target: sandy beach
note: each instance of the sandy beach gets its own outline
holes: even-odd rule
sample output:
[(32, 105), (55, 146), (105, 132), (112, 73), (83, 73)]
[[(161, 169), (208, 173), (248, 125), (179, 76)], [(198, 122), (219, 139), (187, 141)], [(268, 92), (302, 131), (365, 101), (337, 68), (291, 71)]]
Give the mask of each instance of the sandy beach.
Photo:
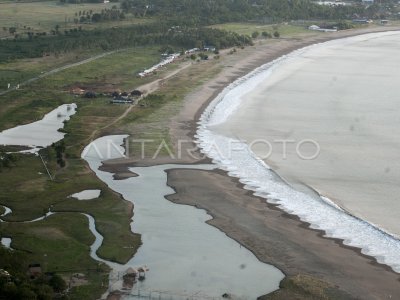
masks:
[[(178, 192), (168, 198), (173, 202), (197, 206), (205, 209), (215, 218), (209, 222), (249, 249), (262, 261), (273, 264), (290, 277), (299, 274), (306, 274), (325, 281), (332, 286), (332, 293), (341, 299), (393, 299), (400, 298), (400, 275), (392, 271), (389, 267), (378, 264), (374, 258), (362, 255), (358, 249), (345, 246), (339, 240), (323, 238), (322, 232), (309, 229), (307, 224), (302, 222), (296, 217), (283, 212), (274, 206), (244, 190), (237, 180), (231, 178), (221, 171), (175, 170), (169, 172), (168, 183)], [(293, 39), (282, 39), (257, 43), (252, 47), (245, 48), (232, 55), (223, 55), (218, 63), (223, 67), (222, 71), (186, 97), (183, 107), (177, 115), (173, 117), (169, 125), (171, 138), (177, 148), (179, 140), (191, 140), (196, 131), (196, 123), (204, 108), (226, 85), (257, 67), (265, 63), (301, 47), (323, 41), (375, 31), (381, 31), (399, 28), (381, 27), (322, 34)], [(105, 163), (105, 170), (115, 173), (124, 173), (128, 166), (137, 165), (155, 165), (168, 162), (177, 163), (196, 163), (200, 161), (187, 154), (185, 150), (192, 148), (193, 144), (184, 144), (183, 157), (177, 161), (164, 156), (154, 160), (127, 159)]]

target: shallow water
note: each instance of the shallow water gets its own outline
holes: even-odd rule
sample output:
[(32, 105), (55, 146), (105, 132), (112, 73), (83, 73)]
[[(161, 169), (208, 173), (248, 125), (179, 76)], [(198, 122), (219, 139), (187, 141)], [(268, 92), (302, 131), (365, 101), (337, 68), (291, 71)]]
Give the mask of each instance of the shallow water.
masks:
[[(199, 143), (205, 153), (221, 167), (230, 171), (230, 175), (240, 178), (247, 188), (271, 202), (277, 203), (286, 211), (296, 214), (316, 228), (325, 230), (327, 236), (342, 238), (346, 244), (362, 248), (363, 253), (375, 256), (379, 262), (386, 263), (400, 273), (400, 242), (371, 224), (376, 224), (394, 235), (400, 233), (399, 220), (400, 169), (399, 160), (400, 137), (398, 133), (400, 121), (397, 83), (400, 75), (396, 69), (400, 63), (397, 48), (400, 41), (400, 33), (389, 32), (344, 39), (307, 47), (262, 67), (234, 83), (216, 98), (203, 114), (198, 132)], [(295, 145), (306, 139), (316, 140), (322, 149), (319, 157), (313, 160), (299, 159)], [(314, 144), (307, 143), (300, 148), (302, 156), (312, 156), (315, 152)], [(328, 198), (358, 217), (353, 217), (326, 200)], [(285, 150), (282, 145), (282, 140), (291, 141)], [(269, 168), (273, 169), (286, 180), (279, 179)], [(269, 158), (259, 159), (271, 150)], [(261, 140), (250, 148), (250, 143)], [(318, 192), (326, 197), (320, 198)], [(369, 223), (360, 220), (365, 218)]]
[(78, 193), (73, 194), (69, 197), (75, 198), (79, 200), (90, 200), (95, 199), (99, 197), (101, 193), (101, 190), (96, 189), (94, 190), (85, 190)]
[(53, 143), (63, 139), (65, 134), (57, 131), (64, 126), (63, 122), (69, 120), (71, 116), (76, 113), (76, 104), (66, 104), (62, 105), (45, 115), (43, 119), (29, 124), (19, 126), (0, 132), (0, 145), (14, 145), (31, 147), (33, 150), (21, 151), (22, 152), (29, 152), (34, 153), (38, 152), (41, 148), (49, 146)]
[(11, 249), (11, 245), (12, 239), (10, 238), (1, 238), (1, 239), (0, 243), (5, 247), (9, 249)]
[[(137, 254), (127, 264), (116, 269), (122, 271), (126, 270), (129, 266), (136, 267), (146, 265), (150, 270), (146, 275), (146, 280), (136, 285), (131, 294), (136, 294), (157, 296), (171, 296), (175, 299), (221, 297), (225, 292), (247, 299), (254, 299), (259, 296), (277, 290), (283, 275), (279, 270), (272, 266), (259, 262), (255, 256), (249, 251), (217, 229), (205, 223), (212, 217), (204, 211), (190, 206), (174, 204), (164, 198), (175, 191), (166, 185), (167, 179), (166, 169), (181, 168), (209, 170), (216, 168), (212, 165), (166, 165), (133, 168), (129, 170), (139, 176), (122, 180), (113, 180), (113, 174), (98, 170), (104, 157), (113, 158), (120, 156), (123, 151), (113, 148), (107, 156), (107, 140), (113, 140), (113, 145), (120, 145), (125, 136), (112, 136), (98, 139), (89, 151), (84, 151), (83, 156), (100, 179), (105, 182), (114, 190), (122, 194), (125, 199), (134, 203), (134, 216), (132, 226), (133, 231), (141, 234), (143, 244), (139, 249)], [(102, 158), (98, 159), (99, 153), (103, 153)]]
[(13, 212), (12, 211), (9, 207), (8, 207), (1, 205), (4, 207), (5, 211), (0, 217), (3, 217)]

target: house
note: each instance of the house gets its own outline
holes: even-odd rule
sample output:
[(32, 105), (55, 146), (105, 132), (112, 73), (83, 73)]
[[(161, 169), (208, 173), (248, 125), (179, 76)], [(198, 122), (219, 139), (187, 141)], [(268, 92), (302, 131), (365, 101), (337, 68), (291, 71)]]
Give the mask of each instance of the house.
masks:
[(217, 49), (213, 46), (206, 46), (202, 49), (205, 51), (213, 52)]
[(75, 88), (72, 88), (70, 92), (75, 95), (83, 95), (85, 92), (85, 90), (78, 87), (73, 87)]
[(110, 100), (110, 103), (113, 104), (133, 104), (133, 100), (128, 98), (129, 99), (125, 99), (119, 98), (118, 99), (114, 99)]
[(42, 272), (41, 265), (39, 264), (31, 264), (28, 266), (28, 270), (27, 274), (31, 279), (35, 279), (41, 276)]
[(187, 50), (186, 49), (185, 54), (192, 54), (198, 51), (200, 51), (200, 49), (198, 48), (194, 48), (192, 49)]
[(316, 25), (312, 25), (307, 28), (310, 30), (319, 30), (320, 28), (320, 27)]
[(11, 276), (8, 271), (4, 270), (5, 269), (0, 269), (0, 278), (1, 278), (7, 281), (11, 281)]
[(353, 19), (352, 22), (358, 24), (367, 24), (372, 23), (372, 21), (367, 19)]
[(116, 91), (112, 92), (111, 96), (114, 98), (116, 98), (120, 96), (120, 92), (119, 91)]
[(310, 30), (325, 32), (336, 32), (337, 30), (337, 28), (336, 27), (330, 28), (322, 28), (316, 25), (312, 25), (307, 28)]

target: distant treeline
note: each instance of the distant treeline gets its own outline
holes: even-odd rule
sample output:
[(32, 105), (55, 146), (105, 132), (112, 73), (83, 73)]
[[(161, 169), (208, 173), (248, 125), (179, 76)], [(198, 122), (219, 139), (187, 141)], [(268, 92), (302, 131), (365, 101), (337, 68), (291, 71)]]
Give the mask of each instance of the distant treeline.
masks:
[(120, 8), (105, 9), (100, 13), (94, 13), (90, 11), (75, 13), (75, 23), (96, 22), (125, 19), (125, 14), (132, 14), (138, 18), (151, 16), (154, 22), (130, 27), (102, 29), (86, 31), (80, 27), (63, 31), (58, 24), (49, 34), (45, 32), (39, 33), (28, 32), (20, 34), (15, 32), (15, 28), (2, 28), (15, 35), (13, 40), (0, 40), (0, 62), (14, 59), (64, 53), (81, 49), (95, 49), (108, 50), (141, 45), (169, 45), (186, 48), (197, 47), (203, 44), (213, 45), (219, 48), (242, 45), (251, 43), (250, 37), (209, 28), (203, 26), (219, 23), (238, 21), (248, 21), (275, 22), (279, 21), (317, 19), (327, 20), (331, 19), (340, 20), (351, 18), (355, 15), (360, 16), (370, 16), (376, 11), (375, 6), (365, 7), (361, 5), (351, 6), (332, 6), (318, 5), (308, 0), (215, 0), (211, 1), (187, 0), (123, 0)]
[(143, 25), (137, 25), (130, 27), (104, 29), (87, 31), (81, 30), (74, 31), (67, 34), (60, 33), (53, 36), (36, 35), (30, 38), (18, 38), (11, 40), (0, 40), (0, 62), (14, 59), (30, 57), (38, 57), (51, 54), (58, 54), (67, 53), (74, 50), (82, 50), (93, 49), (110, 50), (128, 47), (151, 45), (170, 45), (181, 48), (186, 48), (201, 47), (204, 45), (213, 45), (218, 48), (225, 48), (233, 46), (247, 45), (252, 42), (250, 37), (241, 35), (234, 33), (216, 29), (202, 27), (198, 28), (194, 28), (185, 26), (172, 26), (167, 22), (155, 22), (155, 23)]
[(221, 0), (209, 1), (187, 0), (123, 0), (120, 7), (126, 12), (133, 13), (136, 17), (153, 16), (162, 16), (173, 19), (179, 19), (190, 24), (199, 24), (206, 25), (226, 22), (256, 20), (257, 21), (265, 20), (274, 21), (285, 21), (303, 19), (344, 19), (351, 17), (354, 13), (363, 14), (365, 9), (362, 5), (350, 6), (338, 6), (332, 7), (324, 5), (319, 5), (309, 0), (291, 0), (287, 1), (277, 0)]

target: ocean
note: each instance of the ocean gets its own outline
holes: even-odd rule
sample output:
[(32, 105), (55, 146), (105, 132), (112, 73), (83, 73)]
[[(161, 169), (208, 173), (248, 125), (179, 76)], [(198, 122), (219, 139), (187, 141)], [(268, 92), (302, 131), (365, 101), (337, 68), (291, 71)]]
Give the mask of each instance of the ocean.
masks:
[(361, 248), (362, 252), (375, 257), (381, 263), (388, 264), (395, 272), (400, 272), (400, 183), (400, 132), (400, 93), (398, 89), (400, 58), (398, 51), (400, 32), (386, 32), (362, 35), (313, 45), (293, 52), (261, 67), (227, 87), (207, 108), (201, 118), (197, 135), (199, 147), (217, 164), (231, 175), (239, 178), (246, 188), (311, 224), (311, 228), (325, 230), (326, 236), (343, 239), (345, 244)]

